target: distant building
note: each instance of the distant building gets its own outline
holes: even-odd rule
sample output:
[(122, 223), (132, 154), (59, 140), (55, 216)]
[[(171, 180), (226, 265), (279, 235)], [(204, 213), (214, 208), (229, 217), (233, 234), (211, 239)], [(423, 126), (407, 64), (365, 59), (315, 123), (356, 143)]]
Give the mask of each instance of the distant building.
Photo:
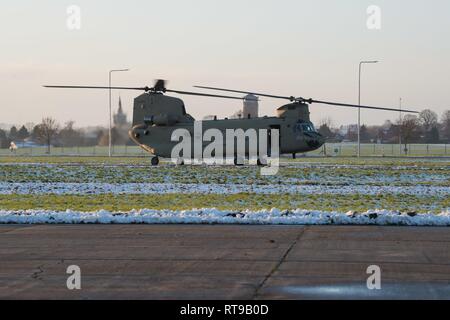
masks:
[(243, 108), (237, 111), (229, 117), (231, 118), (229, 119), (238, 119), (245, 118), (243, 119), (252, 118), (257, 118), (258, 116), (258, 111), (259, 107), (258, 102), (258, 97), (252, 94), (247, 94), (243, 99)]
[(113, 115), (113, 120), (115, 128), (116, 127), (120, 127), (127, 126), (127, 116), (123, 111), (121, 99), (120, 95), (119, 98), (119, 105), (117, 113)]
[(257, 118), (258, 116), (258, 111), (259, 107), (258, 102), (258, 97), (252, 94), (249, 94), (244, 97), (244, 103), (242, 113), (242, 117), (245, 118)]
[[(119, 95), (119, 100), (117, 112), (113, 116), (113, 126), (111, 134), (112, 144), (115, 145), (124, 145), (133, 144), (128, 135), (128, 131), (132, 125), (127, 120), (127, 115), (124, 113), (122, 105), (121, 97)], [(108, 145), (109, 134), (107, 130), (105, 130), (100, 137), (99, 141), (99, 145)]]

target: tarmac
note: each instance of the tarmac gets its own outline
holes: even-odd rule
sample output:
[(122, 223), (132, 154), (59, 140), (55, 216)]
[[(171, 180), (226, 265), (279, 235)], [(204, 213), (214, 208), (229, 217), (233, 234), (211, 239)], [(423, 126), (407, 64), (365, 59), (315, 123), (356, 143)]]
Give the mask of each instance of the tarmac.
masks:
[[(269, 226), (247, 225), (0, 225), (0, 299), (7, 299), (385, 299), (450, 299), (450, 229), (445, 227), (330, 226)], [(81, 289), (68, 290), (66, 282), (69, 276), (66, 269), (72, 265), (80, 266), (81, 273)], [(380, 269), (381, 289), (369, 289), (367, 267), (377, 265)]]

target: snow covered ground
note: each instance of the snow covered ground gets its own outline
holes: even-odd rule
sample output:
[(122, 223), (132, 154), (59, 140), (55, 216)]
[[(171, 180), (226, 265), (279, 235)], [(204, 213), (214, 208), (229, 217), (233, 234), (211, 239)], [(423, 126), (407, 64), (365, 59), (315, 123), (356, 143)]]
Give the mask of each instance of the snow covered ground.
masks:
[(75, 194), (79, 195), (102, 194), (161, 194), (165, 193), (204, 194), (229, 194), (244, 193), (267, 194), (335, 194), (339, 195), (352, 194), (364, 194), (368, 195), (387, 194), (401, 194), (427, 196), (450, 196), (450, 187), (444, 186), (427, 185), (405, 186), (377, 185), (313, 185), (271, 184), (264, 185), (250, 184), (251, 185), (230, 183), (224, 184), (217, 184), (213, 183), (207, 184), (157, 183), (68, 183), (62, 182), (50, 183), (30, 182), (18, 183), (0, 182), (0, 194)]
[(103, 210), (91, 212), (36, 210), (16, 211), (0, 210), (0, 224), (124, 224), (167, 224), (171, 223), (192, 224), (274, 224), (301, 225), (397, 225), (420, 226), (450, 226), (450, 211), (437, 214), (426, 214), (404, 213), (382, 210), (368, 211), (360, 214), (351, 212), (330, 212), (301, 210), (283, 211), (276, 209), (257, 211), (223, 211), (212, 208), (179, 211), (142, 209), (125, 212), (112, 212)]
[(316, 184), (355, 185), (371, 184), (384, 185), (391, 184), (413, 186), (419, 184), (450, 185), (450, 166), (441, 165), (437, 166), (385, 166), (363, 165), (350, 165), (299, 163), (282, 167), (277, 175), (263, 177), (259, 175), (259, 168), (252, 166), (239, 167), (223, 166), (189, 166), (179, 167), (167, 165), (155, 167), (132, 165), (108, 165), (102, 166), (95, 164), (72, 165), (62, 164), (33, 164), (0, 165), (0, 181), (21, 183), (34, 182), (101, 183), (200, 183), (268, 184), (293, 184), (298, 185), (315, 183)]
[[(395, 160), (356, 164), (350, 160), (346, 163), (326, 159), (321, 162), (288, 162), (281, 167), (278, 175), (265, 177), (259, 175), (259, 168), (252, 166), (237, 167), (229, 166), (177, 166), (164, 164), (157, 167), (136, 163), (106, 164), (87, 162), (82, 164), (62, 162), (58, 163), (0, 163), (0, 202), (0, 223), (227, 223), (250, 224), (362, 224), (397, 225), (435, 225), (450, 226), (450, 161), (433, 162), (416, 160), (407, 162)], [(129, 210), (135, 206), (139, 208), (155, 208), (120, 212), (111, 212), (98, 209), (113, 208)], [(293, 209), (289, 211), (276, 210), (249, 211), (271, 206)], [(193, 207), (205, 207), (209, 209), (178, 211), (156, 209), (189, 209)], [(369, 211), (358, 214), (346, 213), (346, 210)], [(211, 207), (227, 208), (237, 211), (216, 210)], [(69, 201), (67, 195), (80, 195)], [(182, 194), (187, 201), (176, 201)], [(63, 210), (71, 209), (76, 211), (51, 211), (56, 208)], [(132, 200), (128, 200), (129, 195), (137, 196)], [(158, 201), (153, 199), (166, 193)], [(400, 213), (394, 210), (402, 210), (410, 214)], [(22, 211), (27, 208), (43, 209)], [(242, 196), (225, 196), (246, 193)], [(100, 210), (91, 212), (83, 212), (83, 210)], [(295, 208), (307, 208), (312, 210), (304, 210)]]

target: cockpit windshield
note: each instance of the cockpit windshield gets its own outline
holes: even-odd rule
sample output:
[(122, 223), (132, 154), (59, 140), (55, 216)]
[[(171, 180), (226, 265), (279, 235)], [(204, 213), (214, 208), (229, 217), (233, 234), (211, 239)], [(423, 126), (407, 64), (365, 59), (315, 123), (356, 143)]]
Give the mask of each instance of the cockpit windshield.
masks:
[(308, 123), (304, 123), (303, 122), (302, 127), (303, 132), (315, 132), (315, 130), (312, 124)]

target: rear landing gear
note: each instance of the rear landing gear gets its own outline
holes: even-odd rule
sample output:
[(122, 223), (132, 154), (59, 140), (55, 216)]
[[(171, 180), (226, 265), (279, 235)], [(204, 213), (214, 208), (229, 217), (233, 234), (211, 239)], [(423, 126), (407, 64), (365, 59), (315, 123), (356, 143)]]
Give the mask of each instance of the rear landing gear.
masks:
[(151, 160), (151, 165), (153, 166), (157, 166), (159, 163), (159, 158), (156, 156), (154, 156)]
[(244, 159), (241, 157), (235, 156), (234, 159), (234, 165), (237, 166), (243, 166), (244, 164)]

